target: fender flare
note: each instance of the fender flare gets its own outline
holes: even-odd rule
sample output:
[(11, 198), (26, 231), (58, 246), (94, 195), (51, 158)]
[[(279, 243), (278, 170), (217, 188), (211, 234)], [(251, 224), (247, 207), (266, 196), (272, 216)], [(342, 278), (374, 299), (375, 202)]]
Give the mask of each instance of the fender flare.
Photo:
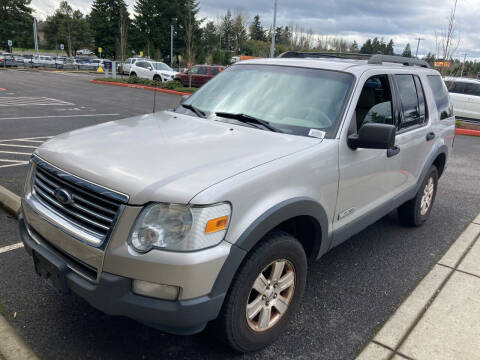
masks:
[(426, 161), (416, 184), (414, 194), (412, 197), (413, 198), (419, 190), (429, 170), (439, 155), (444, 154), (447, 160), (448, 158), (448, 153), (449, 151), (447, 145), (443, 144), (443, 145), (439, 146), (433, 151), (430, 153)]
[(323, 207), (316, 201), (310, 198), (302, 197), (290, 199), (280, 203), (267, 210), (252, 223), (242, 234), (235, 243), (231, 246), (231, 250), (213, 286), (210, 296), (218, 295), (227, 292), (236, 273), (243, 260), (249, 251), (270, 231), (285, 221), (298, 216), (308, 216), (316, 220), (320, 230), (315, 242), (311, 258), (313, 260), (317, 259), (319, 254), (326, 252), (329, 246), (328, 227), (328, 217)]

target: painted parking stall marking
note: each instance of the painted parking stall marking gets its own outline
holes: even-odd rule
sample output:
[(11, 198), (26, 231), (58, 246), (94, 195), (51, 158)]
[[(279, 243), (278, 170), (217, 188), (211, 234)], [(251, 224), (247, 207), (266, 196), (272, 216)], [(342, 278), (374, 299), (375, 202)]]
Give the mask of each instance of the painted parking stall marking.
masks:
[(6, 106), (10, 107), (17, 106), (58, 106), (62, 105), (63, 106), (68, 105), (73, 106), (75, 104), (61, 100), (44, 97), (0, 97), (0, 107), (6, 107)]
[(44, 142), (53, 136), (45, 136), (43, 137), (21, 138), (16, 139), (12, 139), (0, 140), (0, 169), (5, 168), (17, 166), (27, 165), (30, 157), (34, 150), (40, 145)]
[(24, 244), (20, 242), (15, 244), (2, 247), (0, 249), (0, 254), (10, 251), (20, 248), (23, 248)]

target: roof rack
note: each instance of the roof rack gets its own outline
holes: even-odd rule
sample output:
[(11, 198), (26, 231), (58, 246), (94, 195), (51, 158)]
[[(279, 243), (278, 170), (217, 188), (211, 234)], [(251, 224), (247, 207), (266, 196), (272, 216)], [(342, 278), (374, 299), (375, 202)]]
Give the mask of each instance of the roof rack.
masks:
[(370, 58), (370, 54), (355, 53), (333, 52), (304, 52), (292, 51), (288, 51), (279, 55), (278, 57), (283, 58), (334, 58), (355, 59), (359, 59), (366, 60)]
[(399, 56), (389, 55), (376, 54), (372, 55), (368, 61), (369, 64), (382, 64), (383, 62), (396, 63), (402, 64), (406, 66), (418, 66), (426, 68), (429, 68), (429, 64), (425, 61), (420, 59)]
[(430, 68), (427, 62), (423, 60), (412, 58), (390, 55), (375, 54), (373, 55), (369, 54), (355, 53), (329, 52), (308, 52), (288, 51), (277, 56), (280, 58), (334, 58), (347, 59), (368, 60), (368, 64), (381, 64), (384, 62), (402, 64), (406, 66), (418, 66), (426, 68)]

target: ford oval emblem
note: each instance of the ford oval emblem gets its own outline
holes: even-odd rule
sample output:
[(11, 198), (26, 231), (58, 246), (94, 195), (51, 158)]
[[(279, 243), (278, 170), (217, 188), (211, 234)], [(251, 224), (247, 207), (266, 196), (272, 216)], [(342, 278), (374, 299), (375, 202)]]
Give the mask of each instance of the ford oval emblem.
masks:
[(57, 201), (65, 205), (72, 204), (73, 202), (72, 194), (67, 190), (62, 188), (57, 188), (54, 192), (54, 196)]

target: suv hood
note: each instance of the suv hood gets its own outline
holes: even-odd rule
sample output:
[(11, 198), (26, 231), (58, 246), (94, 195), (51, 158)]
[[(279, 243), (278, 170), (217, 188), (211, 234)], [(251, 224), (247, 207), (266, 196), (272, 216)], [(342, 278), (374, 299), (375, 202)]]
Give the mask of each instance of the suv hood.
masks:
[(277, 133), (169, 112), (160, 112), (102, 124), (62, 134), (48, 141), (35, 151), (38, 156), (61, 169), (84, 179), (130, 196), (129, 203), (140, 205), (153, 201), (180, 203), (187, 203), (198, 193), (212, 185), (236, 174), (319, 143), (320, 139)]

